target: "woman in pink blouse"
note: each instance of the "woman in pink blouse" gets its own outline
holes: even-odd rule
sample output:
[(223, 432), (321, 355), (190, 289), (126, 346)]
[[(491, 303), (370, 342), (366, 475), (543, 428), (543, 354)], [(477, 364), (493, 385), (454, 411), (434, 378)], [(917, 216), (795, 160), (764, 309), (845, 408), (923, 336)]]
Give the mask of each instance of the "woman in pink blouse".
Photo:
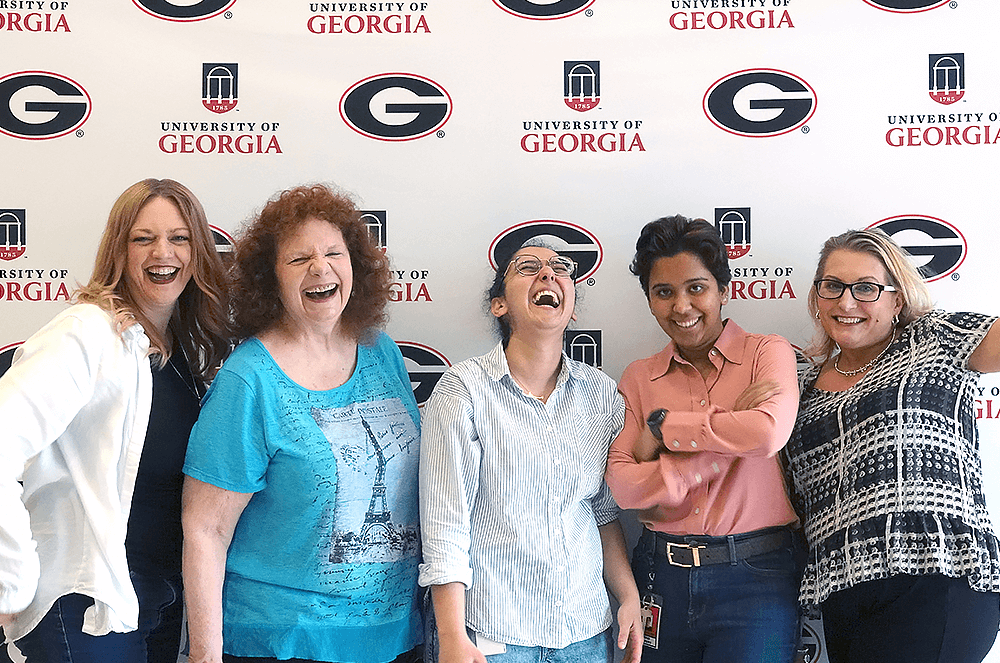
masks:
[(726, 249), (716, 229), (704, 220), (674, 216), (647, 223), (639, 238), (631, 267), (647, 297), (650, 311), (671, 341), (661, 352), (627, 366), (619, 386), (627, 407), (624, 428), (611, 447), (606, 480), (621, 508), (635, 509), (645, 528), (633, 555), (633, 570), (643, 602), (645, 626), (644, 663), (745, 662), (791, 663), (798, 638), (797, 597), (801, 556), (796, 516), (788, 500), (776, 454), (786, 443), (795, 419), (798, 402), (795, 355), (789, 343), (779, 336), (748, 333), (722, 315), (722, 306), (728, 302), (730, 274)]

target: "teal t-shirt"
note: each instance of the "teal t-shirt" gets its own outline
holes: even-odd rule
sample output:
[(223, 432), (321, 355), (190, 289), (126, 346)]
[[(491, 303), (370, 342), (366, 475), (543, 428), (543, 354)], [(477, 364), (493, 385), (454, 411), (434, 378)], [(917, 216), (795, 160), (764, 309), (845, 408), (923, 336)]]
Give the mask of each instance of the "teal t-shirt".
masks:
[(253, 494), (236, 527), (227, 560), (223, 600), (223, 646), (226, 654), (358, 663), (385, 663), (422, 642), (422, 631), (416, 580), (420, 556), (418, 510), (419, 413), (400, 351), (389, 337), (381, 333), (372, 346), (359, 345), (355, 372), (344, 385), (327, 391), (306, 390), (287, 377), (258, 339), (251, 338), (236, 349), (215, 378), (190, 438), (184, 469), (185, 474), (227, 490)]

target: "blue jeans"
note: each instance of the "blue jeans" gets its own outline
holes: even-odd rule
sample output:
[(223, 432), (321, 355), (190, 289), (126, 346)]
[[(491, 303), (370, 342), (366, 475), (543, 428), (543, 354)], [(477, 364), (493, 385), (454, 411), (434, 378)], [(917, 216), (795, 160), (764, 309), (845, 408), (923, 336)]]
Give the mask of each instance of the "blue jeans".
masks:
[[(634, 552), (632, 566), (640, 596), (644, 596), (651, 590), (662, 598), (658, 648), (643, 647), (642, 663), (792, 663), (799, 638), (800, 615), (797, 601), (804, 547), (796, 534), (791, 537), (789, 546), (737, 561), (687, 568), (670, 565), (666, 557), (655, 553), (655, 534), (645, 529)], [(698, 542), (717, 543), (726, 542), (727, 537), (697, 537)], [(735, 535), (736, 540), (746, 535)]]
[(165, 578), (132, 573), (132, 581), (139, 600), (139, 622), (137, 630), (127, 633), (112, 633), (102, 636), (91, 636), (82, 632), (84, 612), (95, 603), (93, 598), (79, 594), (66, 595), (57, 600), (39, 624), (29, 633), (15, 643), (29, 663), (177, 663), (182, 621), (181, 582), (179, 578)]
[(612, 632), (610, 628), (605, 631), (588, 639), (571, 644), (564, 648), (533, 647), (512, 645), (506, 645), (506, 652), (486, 656), (488, 663), (611, 663), (614, 659), (614, 644), (612, 638)]

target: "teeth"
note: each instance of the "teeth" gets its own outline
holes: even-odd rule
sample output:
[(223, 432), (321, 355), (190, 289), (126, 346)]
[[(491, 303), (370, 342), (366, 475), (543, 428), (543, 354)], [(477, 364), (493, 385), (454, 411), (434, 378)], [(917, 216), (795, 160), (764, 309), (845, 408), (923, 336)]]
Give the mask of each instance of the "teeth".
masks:
[(686, 322), (675, 321), (675, 325), (682, 328), (690, 328), (694, 326), (698, 321), (697, 317), (696, 319)]
[(848, 317), (834, 316), (835, 320), (841, 323), (846, 324), (854, 324), (862, 322), (864, 318), (854, 317)]
[(532, 299), (532, 303), (536, 305), (547, 306), (555, 308), (559, 306), (560, 302), (558, 294), (550, 290), (542, 290), (535, 294)]
[(330, 285), (323, 285), (310, 288), (303, 291), (306, 297), (314, 300), (321, 301), (331, 297), (336, 291), (339, 285), (335, 284)]
[(149, 278), (152, 282), (164, 284), (172, 282), (176, 275), (179, 273), (180, 269), (176, 267), (156, 266), (158, 267), (151, 267), (146, 269)]

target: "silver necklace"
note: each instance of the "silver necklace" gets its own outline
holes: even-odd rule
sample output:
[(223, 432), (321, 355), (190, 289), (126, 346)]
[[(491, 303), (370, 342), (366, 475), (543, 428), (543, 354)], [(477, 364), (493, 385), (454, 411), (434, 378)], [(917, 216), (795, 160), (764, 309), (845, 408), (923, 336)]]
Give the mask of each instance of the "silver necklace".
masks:
[[(171, 358), (168, 363), (181, 381), (190, 392), (195, 396), (196, 400), (200, 402), (201, 396), (197, 388), (196, 378), (192, 375), (192, 383), (188, 383), (176, 366)], [(185, 364), (190, 368), (185, 350), (184, 349), (182, 344), (180, 347), (182, 356), (184, 357)]]
[(835, 370), (840, 374), (847, 377), (851, 377), (858, 374), (866, 371), (873, 367), (878, 360), (883, 356), (894, 341), (896, 336), (896, 329), (894, 328), (890, 341), (879, 354), (866, 364), (856, 369), (847, 371), (843, 370), (839, 367), (839, 360), (842, 355), (838, 354), (834, 364)]

